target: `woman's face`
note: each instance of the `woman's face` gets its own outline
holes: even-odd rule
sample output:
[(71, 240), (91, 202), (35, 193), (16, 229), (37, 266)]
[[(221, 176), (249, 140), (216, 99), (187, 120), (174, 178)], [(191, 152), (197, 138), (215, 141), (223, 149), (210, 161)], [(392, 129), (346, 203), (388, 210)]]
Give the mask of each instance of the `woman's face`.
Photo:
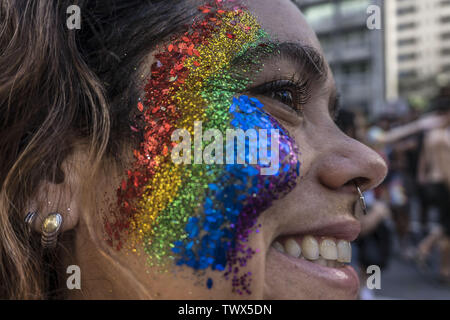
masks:
[[(127, 174), (138, 172), (149, 177), (144, 188), (139, 181), (131, 192), (129, 185), (135, 180), (125, 179), (118, 192), (108, 184), (108, 212), (114, 211), (114, 204), (118, 203), (126, 217), (99, 224), (88, 218), (80, 228), (89, 234), (95, 246), (87, 246), (85, 241), (77, 241), (78, 262), (83, 270), (83, 294), (106, 298), (213, 299), (351, 299), (356, 297), (359, 286), (355, 271), (339, 262), (349, 260), (348, 243), (357, 237), (360, 227), (355, 214), (355, 204), (358, 198), (355, 181), (363, 191), (378, 185), (387, 173), (385, 163), (374, 151), (343, 134), (334, 124), (333, 115), (337, 95), (332, 75), (323, 59), (318, 40), (295, 5), (289, 0), (250, 0), (245, 3), (245, 18), (239, 15), (234, 23), (240, 31), (224, 33), (228, 38), (222, 41), (237, 41), (234, 47), (216, 45), (211, 55), (227, 54), (236, 58), (241, 51), (252, 59), (240, 59), (239, 70), (250, 78), (244, 82), (239, 76), (230, 77), (223, 85), (207, 83), (207, 79), (226, 72), (214, 65), (208, 66), (215, 58), (205, 58), (205, 50), (189, 54), (198, 58), (189, 71), (201, 70), (196, 84), (181, 83), (178, 91), (168, 90), (158, 81), (146, 87), (138, 112), (161, 112), (148, 109), (175, 100), (190, 104), (181, 116), (169, 118), (160, 131), (152, 131), (158, 145), (163, 146), (173, 130), (185, 128), (191, 133), (194, 120), (201, 120), (210, 129), (225, 129), (233, 118), (220, 112), (226, 102), (226, 110), (241, 110), (244, 118), (233, 128), (280, 129), (279, 174), (262, 176), (259, 166), (256, 177), (242, 166), (236, 171), (225, 169), (225, 165), (208, 167), (204, 164), (194, 168), (190, 165), (168, 163), (162, 170), (162, 162), (150, 163), (135, 153)], [(152, 66), (152, 77), (161, 76), (173, 49), (167, 45), (150, 54), (147, 71)], [(239, 199), (223, 199), (221, 190), (231, 190), (224, 198), (237, 192), (237, 180), (241, 186)], [(207, 88), (200, 102), (192, 98), (194, 88)], [(216, 222), (217, 217), (239, 209), (234, 221), (231, 213), (225, 221)], [(218, 104), (198, 116), (196, 108), (205, 110), (208, 99)], [(187, 75), (173, 73), (171, 82)], [(149, 123), (136, 129), (149, 133)], [(216, 94), (223, 94), (225, 100), (211, 100)], [(203, 177), (212, 172), (217, 175), (209, 180)], [(195, 28), (184, 35), (194, 38)], [(250, 106), (256, 109), (247, 113), (242, 110)], [(197, 249), (195, 257), (190, 254), (192, 246)], [(259, 26), (255, 25), (249, 17), (256, 17)], [(230, 59), (230, 69), (237, 59)], [(166, 156), (172, 150), (161, 150)], [(257, 99), (248, 101), (243, 95)], [(299, 246), (303, 254), (297, 258)], [(264, 111), (256, 110), (262, 103)], [(132, 210), (123, 210), (130, 205)], [(264, 30), (268, 35), (260, 36)]]

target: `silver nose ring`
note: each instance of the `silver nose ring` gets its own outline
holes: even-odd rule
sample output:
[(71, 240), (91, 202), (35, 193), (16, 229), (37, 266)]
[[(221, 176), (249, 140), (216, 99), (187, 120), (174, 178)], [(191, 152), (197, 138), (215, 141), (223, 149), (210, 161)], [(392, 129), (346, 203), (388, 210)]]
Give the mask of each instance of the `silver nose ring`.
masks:
[(364, 196), (361, 191), (359, 187), (355, 181), (355, 186), (357, 190), (359, 195), (359, 199), (363, 212), (364, 216), (365, 215), (367, 214), (367, 208)]

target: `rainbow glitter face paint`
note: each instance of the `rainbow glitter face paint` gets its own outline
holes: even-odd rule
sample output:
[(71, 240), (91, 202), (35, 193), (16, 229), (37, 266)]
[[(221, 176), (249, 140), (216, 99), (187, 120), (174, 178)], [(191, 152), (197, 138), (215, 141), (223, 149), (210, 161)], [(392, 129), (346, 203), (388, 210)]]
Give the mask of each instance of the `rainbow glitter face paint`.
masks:
[[(225, 277), (232, 281), (234, 291), (240, 294), (250, 293), (251, 274), (240, 270), (259, 249), (247, 246), (251, 232), (258, 232), (257, 217), (272, 204), (273, 200), (281, 198), (295, 187), (299, 172), (298, 149), (294, 141), (277, 120), (263, 110), (262, 102), (242, 94), (251, 82), (250, 76), (261, 69), (264, 55), (276, 49), (258, 23), (256, 18), (243, 8), (226, 8), (220, 0), (213, 4), (199, 7), (204, 17), (196, 22), (181, 36), (173, 40), (155, 55), (155, 61), (151, 69), (151, 76), (145, 88), (145, 98), (138, 103), (139, 119), (131, 128), (143, 137), (139, 148), (134, 151), (135, 160), (117, 192), (119, 209), (115, 217), (105, 219), (105, 228), (108, 242), (119, 250), (125, 245), (134, 252), (137, 247), (143, 247), (151, 267), (160, 268), (172, 261), (177, 265), (185, 265), (197, 270), (211, 269), (223, 272)], [(261, 140), (271, 151), (268, 156), (278, 155), (279, 164), (272, 175), (264, 175), (268, 165), (260, 155), (255, 164), (249, 165), (254, 154), (245, 153), (245, 163), (224, 164), (195, 162), (196, 148), (187, 157), (192, 157), (188, 164), (172, 162), (172, 155), (183, 141), (173, 142), (173, 135), (176, 130), (183, 129), (194, 137), (197, 123), (201, 123), (203, 131), (216, 130), (224, 135), (229, 129), (254, 130), (269, 134), (257, 136), (257, 154), (261, 154)], [(199, 143), (203, 152), (209, 146), (204, 141)], [(275, 153), (272, 147), (274, 134), (277, 131)], [(212, 279), (207, 280), (208, 289), (213, 286)], [(249, 150), (251, 141), (246, 140), (244, 144)], [(225, 141), (228, 146), (235, 138)]]
[[(257, 132), (254, 128), (250, 128), (245, 131), (240, 128), (226, 130), (226, 140), (219, 130), (215, 129), (209, 129), (203, 132), (203, 125), (201, 121), (194, 121), (194, 137), (192, 139), (188, 130), (184, 129), (177, 129), (172, 134), (172, 141), (178, 143), (171, 151), (172, 160), (174, 164), (192, 164), (191, 149), (194, 149), (194, 164), (224, 164), (224, 155), (225, 153), (226, 164), (252, 164), (267, 165), (270, 167), (261, 167), (260, 175), (272, 175), (277, 173), (279, 169), (279, 130), (273, 128), (269, 129), (259, 129)], [(257, 99), (243, 96), (239, 99), (234, 98), (230, 111), (238, 121), (240, 115), (235, 113), (237, 106), (241, 105), (241, 109), (245, 110), (246, 114), (254, 113), (255, 107), (250, 105), (242, 105), (242, 100), (247, 100), (252, 103), (258, 108), (264, 107)], [(208, 143), (213, 138), (215, 139), (203, 149), (204, 137)], [(223, 144), (224, 140), (228, 142), (225, 148)], [(268, 141), (268, 135), (269, 133), (270, 143)], [(248, 144), (244, 141), (248, 138)], [(195, 145), (191, 145), (193, 140)]]

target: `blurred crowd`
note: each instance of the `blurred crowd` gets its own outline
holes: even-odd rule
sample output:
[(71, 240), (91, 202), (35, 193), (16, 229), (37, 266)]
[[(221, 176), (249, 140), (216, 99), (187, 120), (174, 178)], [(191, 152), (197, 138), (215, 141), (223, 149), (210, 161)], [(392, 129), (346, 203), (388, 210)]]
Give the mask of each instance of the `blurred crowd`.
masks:
[[(369, 265), (378, 265), (382, 271), (389, 267), (390, 259), (394, 256), (416, 265), (419, 269), (429, 272), (434, 272), (437, 280), (450, 288), (450, 86), (442, 88), (437, 96), (430, 101), (428, 108), (424, 112), (409, 108), (408, 112), (401, 115), (390, 113), (383, 114), (370, 122), (362, 113), (347, 111), (340, 112), (338, 122), (341, 128), (346, 134), (372, 147), (384, 158), (390, 170), (384, 182), (374, 190), (365, 193), (368, 210), (367, 215), (361, 217), (362, 229), (361, 235), (354, 248), (356, 261), (360, 270), (362, 288), (361, 299), (370, 299), (371, 292), (364, 287), (367, 275), (365, 271)], [(435, 272), (430, 269), (431, 252), (437, 252), (439, 262)]]

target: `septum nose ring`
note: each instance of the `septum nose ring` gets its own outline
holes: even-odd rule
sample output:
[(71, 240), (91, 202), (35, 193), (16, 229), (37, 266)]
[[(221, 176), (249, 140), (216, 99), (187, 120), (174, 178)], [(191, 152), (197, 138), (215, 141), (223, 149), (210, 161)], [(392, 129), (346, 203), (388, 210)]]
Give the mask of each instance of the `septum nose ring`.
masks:
[(359, 195), (359, 199), (363, 212), (364, 215), (368, 214), (367, 213), (367, 208), (364, 196), (361, 191), (359, 187), (355, 181), (355, 186), (357, 190)]

